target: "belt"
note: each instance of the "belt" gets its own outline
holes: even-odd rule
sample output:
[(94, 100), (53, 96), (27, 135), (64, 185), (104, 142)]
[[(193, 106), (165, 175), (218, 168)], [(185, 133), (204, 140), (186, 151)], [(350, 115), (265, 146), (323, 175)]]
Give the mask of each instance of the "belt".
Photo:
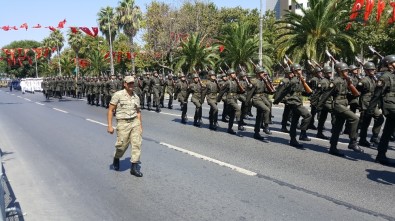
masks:
[(338, 95), (340, 96), (336, 96), (335, 99), (347, 99), (347, 96), (345, 95)]
[(263, 96), (265, 94), (263, 93), (257, 93), (253, 96)]
[(228, 93), (228, 95), (232, 96), (237, 95), (237, 93)]
[(135, 116), (134, 118), (131, 118), (119, 119), (116, 120), (120, 121), (130, 122), (135, 119)]

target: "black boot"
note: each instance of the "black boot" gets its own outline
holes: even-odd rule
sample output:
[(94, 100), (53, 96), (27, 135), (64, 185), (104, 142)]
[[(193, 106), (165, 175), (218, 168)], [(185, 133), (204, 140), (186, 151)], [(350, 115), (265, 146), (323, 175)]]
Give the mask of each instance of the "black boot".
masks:
[(161, 110), (159, 106), (156, 107), (156, 111), (157, 113), (161, 112)]
[(213, 124), (213, 130), (215, 130), (216, 131), (219, 125), (218, 126), (218, 122), (215, 121)]
[(370, 140), (370, 142), (375, 144), (378, 145), (380, 141), (379, 136), (378, 138), (378, 134), (373, 134)]
[(352, 140), (352, 142), (351, 140), (348, 146), (348, 150), (349, 149), (355, 150), (354, 151), (359, 153), (363, 153), (364, 151), (363, 149), (359, 147), (356, 140)]
[(120, 162), (119, 158), (115, 158), (114, 156), (113, 162), (113, 166), (114, 170), (119, 171), (119, 166)]
[(269, 125), (267, 124), (265, 124), (263, 130), (263, 132), (269, 135), (273, 134), (272, 133), (269, 128)]
[(312, 122), (309, 126), (309, 129), (313, 130), (317, 130), (317, 128)]
[(255, 131), (253, 138), (259, 140), (264, 140), (265, 138), (259, 134), (259, 131), (258, 133), (256, 132)]
[(307, 135), (305, 130), (302, 130), (299, 137), (299, 140), (306, 141), (311, 141), (311, 140)]
[(371, 145), (372, 144), (365, 139), (363, 138), (359, 140), (358, 145), (365, 147), (370, 147)]
[(285, 133), (289, 133), (289, 131), (286, 126), (282, 126), (282, 129), (281, 127), (280, 131)]
[(324, 139), (325, 140), (329, 140), (329, 137), (325, 136), (322, 132), (318, 132), (316, 136), (316, 138)]
[(214, 127), (214, 123), (215, 122), (211, 121), (209, 123), (209, 129), (211, 130), (215, 130)]
[(340, 157), (344, 157), (344, 154), (340, 153), (336, 146), (332, 145), (331, 146), (329, 150), (329, 154)]
[(227, 133), (234, 135), (237, 133), (231, 128), (228, 128)]
[(395, 166), (395, 163), (390, 161), (390, 159), (386, 157), (386, 154), (385, 153), (381, 153), (379, 152), (375, 160), (375, 162), (379, 163), (383, 165), (390, 166)]
[(137, 167), (137, 163), (132, 163), (130, 171), (131, 175), (133, 175), (137, 177), (142, 177), (143, 175), (139, 170)]
[(299, 149), (302, 149), (303, 147), (303, 145), (298, 142), (295, 138), (291, 138), (290, 145), (291, 146), (295, 147)]

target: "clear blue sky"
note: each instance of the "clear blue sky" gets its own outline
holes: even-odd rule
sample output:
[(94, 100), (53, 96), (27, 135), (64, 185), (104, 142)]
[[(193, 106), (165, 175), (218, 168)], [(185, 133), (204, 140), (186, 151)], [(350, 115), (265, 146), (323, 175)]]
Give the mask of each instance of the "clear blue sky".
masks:
[[(50, 30), (45, 28), (37, 29), (32, 29), (32, 26), (39, 24), (44, 27), (47, 26), (57, 26), (59, 21), (67, 19), (66, 27), (75, 26), (97, 27), (97, 14), (101, 8), (106, 6), (117, 7), (119, 0), (70, 0), (66, 1), (52, 0), (0, 0), (0, 6), (1, 10), (0, 17), (0, 28), (4, 26), (19, 26), (26, 22), (29, 26), (28, 30), (22, 29), (16, 31), (12, 30), (8, 31), (4, 31), (0, 29), (0, 48), (16, 40), (32, 40), (41, 41), (50, 34)], [(239, 6), (251, 9), (260, 7), (260, 0), (210, 0), (219, 7), (234, 7)], [(177, 8), (185, 1), (181, 0), (164, 0), (160, 2), (165, 2)], [(136, 4), (140, 6), (144, 12), (151, 0), (136, 0)], [(65, 28), (61, 30), (65, 37), (67, 29)], [(198, 0), (202, 2), (208, 2), (208, 0)], [(266, 4), (266, 0), (264, 0), (264, 8)]]

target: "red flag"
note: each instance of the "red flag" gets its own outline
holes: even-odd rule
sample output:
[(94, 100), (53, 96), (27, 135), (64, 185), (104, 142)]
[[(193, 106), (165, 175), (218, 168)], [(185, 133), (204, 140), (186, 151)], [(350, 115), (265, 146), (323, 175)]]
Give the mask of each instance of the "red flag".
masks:
[(11, 29), (10, 26), (4, 26), (1, 28), (5, 31), (9, 31)]
[(391, 24), (395, 22), (395, 2), (390, 2), (390, 4), (392, 8), (392, 15), (390, 19), (388, 21), (389, 24)]
[(110, 52), (107, 52), (104, 57), (106, 59), (110, 56)]
[[(350, 20), (355, 20), (358, 15), (358, 11), (361, 10), (361, 9), (364, 5), (364, 0), (356, 0), (352, 8), (352, 12), (350, 16)], [(349, 23), (346, 28), (347, 31), (350, 27), (351, 29), (351, 23)]]
[(92, 27), (93, 33), (94, 34), (93, 37), (96, 37), (98, 35), (98, 31), (99, 31), (98, 27)]
[(15, 26), (14, 26), (10, 28), (13, 28), (11, 29), (17, 30), (19, 29)]
[(122, 52), (118, 52), (117, 60), (118, 64), (121, 60), (122, 58)]
[(28, 61), (30, 65), (32, 65), (32, 61), (31, 57), (28, 57)]
[(385, 7), (385, 3), (386, 4), (384, 0), (378, 0), (377, 6), (377, 10), (376, 21), (379, 22), (381, 17), (381, 15)]
[(71, 30), (73, 34), (79, 33), (78, 32), (78, 28), (76, 27), (71, 27)]
[[(11, 57), (10, 57), (12, 60), (16, 60), (14, 58), (15, 50), (16, 49), (9, 49), (9, 53)], [(15, 62), (16, 61), (14, 61), (14, 62)]]
[(18, 54), (21, 55), (22, 55), (22, 48), (17, 48)]
[(374, 0), (367, 0), (366, 3), (364, 17), (365, 22), (367, 22), (372, 11), (374, 6)]
[(21, 25), (20, 28), (25, 28), (27, 31), (28, 27), (27, 23), (25, 23)]
[(219, 48), (220, 53), (222, 53), (224, 51), (225, 47), (224, 45), (220, 45)]
[(36, 52), (36, 59), (39, 59), (42, 55), (42, 48), (33, 48), (32, 50)]
[(27, 52), (31, 51), (29, 50), (31, 49), (24, 49), (24, 55), (27, 56)]
[(127, 54), (127, 59), (130, 60), (131, 60), (132, 56), (130, 52), (125, 53)]
[(51, 31), (55, 31), (57, 29), (52, 26), (49, 26), (44, 28), (49, 28)]
[(80, 27), (81, 30), (85, 33), (90, 36), (93, 36), (93, 34), (89, 28), (85, 27)]
[(54, 47), (51, 49), (52, 53), (54, 53), (57, 49), (58, 48)]
[(39, 24), (35, 25), (37, 26), (33, 26), (33, 28), (39, 28), (43, 27)]
[(56, 28), (60, 29), (64, 28), (65, 22), (66, 24), (66, 19), (62, 20), (64, 21), (60, 21), (58, 24), (58, 27)]

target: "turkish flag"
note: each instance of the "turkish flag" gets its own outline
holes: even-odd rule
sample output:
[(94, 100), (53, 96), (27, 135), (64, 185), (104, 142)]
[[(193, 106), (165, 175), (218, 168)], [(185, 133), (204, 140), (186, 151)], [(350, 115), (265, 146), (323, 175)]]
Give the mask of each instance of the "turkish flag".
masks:
[(49, 28), (51, 31), (55, 31), (57, 29), (52, 26), (49, 26), (44, 28)]
[(98, 35), (98, 31), (99, 31), (98, 27), (92, 27), (93, 35), (93, 37), (96, 37)]
[(38, 24), (34, 26), (32, 27), (34, 28), (39, 28), (43, 27), (39, 24)]
[(56, 28), (60, 29), (64, 28), (64, 26), (66, 23), (66, 19), (64, 19), (64, 20), (58, 23), (58, 27)]
[(21, 25), (20, 28), (25, 28), (27, 31), (28, 27), (27, 23), (25, 23)]
[(19, 29), (15, 26), (14, 26), (10, 28), (13, 28), (11, 29), (17, 30)]
[(118, 64), (121, 60), (122, 58), (122, 52), (118, 52), (117, 60)]
[(71, 30), (73, 34), (79, 33), (78, 32), (78, 28), (76, 27), (71, 27)]
[(390, 2), (390, 4), (392, 8), (392, 15), (390, 19), (388, 21), (389, 24), (391, 24), (395, 22), (395, 2)]
[(5, 31), (9, 31), (11, 29), (10, 26), (2, 26), (2, 29)]
[(27, 52), (31, 51), (29, 50), (31, 49), (24, 49), (24, 55), (27, 56)]
[[(358, 10), (359, 12), (364, 5), (364, 0), (356, 0), (352, 8), (352, 12), (350, 16), (350, 20), (355, 20), (358, 15)], [(350, 27), (351, 29), (351, 23), (349, 23), (346, 28), (347, 31)]]
[(378, 0), (377, 6), (377, 10), (376, 21), (379, 22), (381, 17), (381, 15), (385, 7), (385, 3), (386, 4), (384, 0)]
[(374, 6), (374, 0), (367, 0), (365, 8), (364, 19), (365, 22), (367, 22), (372, 11)]
[(225, 47), (224, 45), (220, 45), (219, 48), (220, 53), (222, 53), (224, 51)]

